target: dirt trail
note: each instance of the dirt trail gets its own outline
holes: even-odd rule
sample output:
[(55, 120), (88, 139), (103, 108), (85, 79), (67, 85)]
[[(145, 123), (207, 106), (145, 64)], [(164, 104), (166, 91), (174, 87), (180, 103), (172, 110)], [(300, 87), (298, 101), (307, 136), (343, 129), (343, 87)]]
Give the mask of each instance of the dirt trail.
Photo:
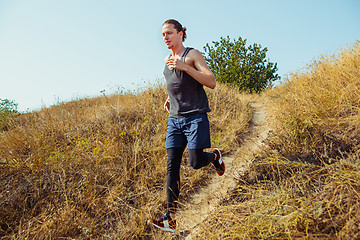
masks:
[(196, 239), (197, 226), (208, 217), (211, 213), (219, 204), (221, 200), (225, 198), (229, 190), (231, 190), (235, 187), (236, 183), (235, 179), (240, 172), (245, 170), (254, 157), (266, 138), (270, 130), (266, 123), (266, 115), (265, 108), (259, 102), (254, 102), (250, 104), (254, 110), (254, 114), (251, 121), (250, 132), (245, 138), (241, 147), (237, 150), (238, 152), (234, 155), (236, 158), (229, 156), (223, 157), (226, 167), (226, 173), (221, 177), (215, 174), (207, 186), (202, 188), (199, 192), (194, 195), (188, 204), (179, 210), (177, 215), (178, 229), (182, 236), (186, 239)]

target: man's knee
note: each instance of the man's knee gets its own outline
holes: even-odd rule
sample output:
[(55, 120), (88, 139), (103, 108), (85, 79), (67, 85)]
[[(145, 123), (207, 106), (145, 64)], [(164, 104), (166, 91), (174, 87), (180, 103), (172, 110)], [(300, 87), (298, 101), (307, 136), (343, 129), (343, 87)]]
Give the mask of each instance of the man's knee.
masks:
[(202, 161), (203, 150), (201, 149), (190, 149), (189, 152), (189, 162), (191, 167), (195, 169), (199, 169), (203, 166)]
[(191, 167), (196, 170), (201, 168), (202, 166), (202, 165), (195, 162), (190, 162)]

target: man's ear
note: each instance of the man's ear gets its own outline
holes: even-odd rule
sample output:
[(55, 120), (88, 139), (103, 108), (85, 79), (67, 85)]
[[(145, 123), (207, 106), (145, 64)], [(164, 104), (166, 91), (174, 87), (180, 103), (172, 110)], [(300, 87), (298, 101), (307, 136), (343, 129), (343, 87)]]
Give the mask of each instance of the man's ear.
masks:
[(182, 42), (183, 40), (183, 35), (184, 33), (185, 32), (181, 31), (180, 30), (179, 35), (181, 39)]

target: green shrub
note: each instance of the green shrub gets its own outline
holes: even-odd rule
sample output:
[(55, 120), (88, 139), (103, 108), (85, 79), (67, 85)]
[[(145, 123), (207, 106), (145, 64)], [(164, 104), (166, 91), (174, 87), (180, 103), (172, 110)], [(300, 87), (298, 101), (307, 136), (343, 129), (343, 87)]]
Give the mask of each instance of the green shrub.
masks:
[(18, 104), (11, 100), (7, 99), (0, 99), (0, 131), (3, 131), (8, 129), (8, 125), (9, 121), (11, 118), (19, 113), (17, 109), (17, 106)]
[(258, 93), (262, 91), (273, 82), (281, 78), (276, 74), (277, 68), (277, 64), (273, 63), (266, 59), (267, 48), (262, 48), (262, 46), (256, 43), (246, 48), (246, 38), (244, 40), (240, 37), (232, 42), (229, 37), (225, 38), (221, 38), (219, 42), (212, 41), (213, 47), (208, 44), (204, 47), (206, 54), (205, 58), (208, 64), (218, 81), (235, 86), (242, 91), (253, 93), (254, 92)]

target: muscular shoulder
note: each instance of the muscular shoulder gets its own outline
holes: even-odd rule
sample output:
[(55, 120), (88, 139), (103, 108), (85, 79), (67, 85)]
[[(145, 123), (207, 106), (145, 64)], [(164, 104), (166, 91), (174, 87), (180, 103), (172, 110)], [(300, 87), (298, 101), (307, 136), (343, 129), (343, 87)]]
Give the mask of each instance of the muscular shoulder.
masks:
[(203, 61), (204, 58), (203, 57), (202, 53), (196, 49), (191, 49), (188, 53), (185, 59), (185, 62), (190, 65), (194, 66), (197, 62), (202, 61)]
[(200, 51), (196, 49), (192, 49), (188, 52), (187, 57), (192, 58), (194, 58), (203, 57)]

